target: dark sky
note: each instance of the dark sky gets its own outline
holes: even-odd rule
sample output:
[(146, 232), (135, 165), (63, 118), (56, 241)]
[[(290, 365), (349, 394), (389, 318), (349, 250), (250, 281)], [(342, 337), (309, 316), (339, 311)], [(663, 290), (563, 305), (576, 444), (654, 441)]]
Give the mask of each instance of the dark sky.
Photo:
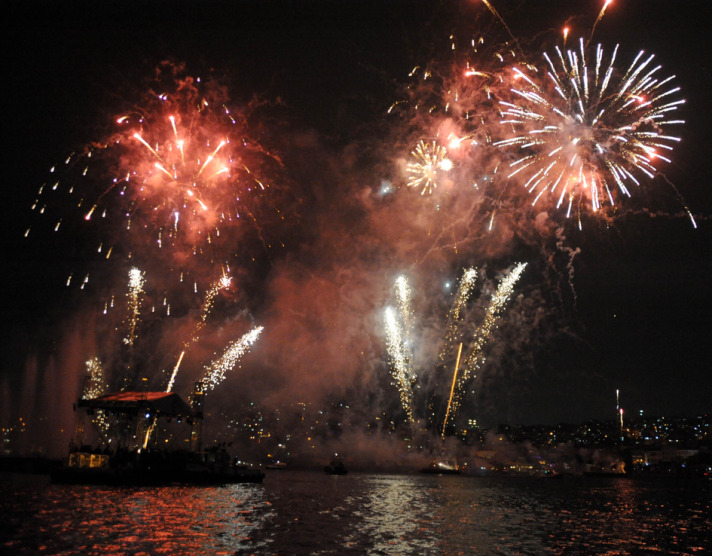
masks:
[[(78, 146), (92, 140), (119, 98), (149, 74), (164, 58), (185, 62), (189, 70), (227, 75), (232, 100), (240, 103), (256, 95), (283, 101), (290, 130), (313, 130), (330, 153), (345, 152), (352, 141), (363, 140), (364, 129), (383, 129), (384, 114), (415, 64), (427, 62), (447, 51), (449, 32), (471, 25), (480, 26), (506, 37), (499, 23), (477, 2), (450, 2), (334, 0), (265, 2), (128, 2), (22, 3), (15, 12), (6, 6), (2, 34), (4, 69), (3, 136), (4, 259), (2, 377), (21, 377), (27, 356), (35, 350), (53, 351), (53, 328), (68, 305), (59, 270), (70, 255), (49, 246), (28, 246), (22, 235), (32, 217), (28, 207), (48, 168)], [(502, 397), (486, 404), (499, 419), (521, 422), (553, 422), (612, 417), (617, 387), (627, 410), (658, 414), (694, 414), (709, 412), (712, 393), (710, 333), (712, 257), (712, 197), (709, 166), (712, 102), (709, 48), (704, 47), (711, 22), (703, 1), (615, 0), (598, 27), (595, 39), (631, 51), (654, 51), (668, 74), (674, 73), (687, 101), (683, 112), (687, 123), (667, 174), (697, 218), (697, 229), (683, 216), (679, 200), (659, 177), (655, 184), (655, 204), (645, 213), (630, 214), (607, 227), (593, 225), (568, 233), (569, 246), (582, 249), (574, 260), (573, 289), (567, 290), (558, 320), (574, 333), (537, 346), (530, 368), (505, 371), (490, 392)], [(515, 36), (524, 44), (554, 42), (557, 30), (568, 20), (584, 34), (599, 12), (596, 2), (521, 2), (492, 2)], [(381, 181), (374, 171), (373, 187)]]

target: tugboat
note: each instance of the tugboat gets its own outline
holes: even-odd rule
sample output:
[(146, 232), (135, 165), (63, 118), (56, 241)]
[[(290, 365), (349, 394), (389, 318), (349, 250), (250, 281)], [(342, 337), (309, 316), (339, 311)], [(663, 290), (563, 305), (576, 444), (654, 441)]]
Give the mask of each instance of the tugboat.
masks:
[[(197, 384), (194, 392), (192, 406), (173, 392), (129, 391), (113, 393), (91, 399), (80, 399), (75, 405), (75, 410), (80, 411), (76, 434), (71, 446), (66, 464), (51, 474), (53, 482), (65, 483), (128, 485), (160, 485), (174, 483), (201, 484), (262, 483), (264, 472), (233, 460), (223, 445), (204, 450), (201, 446), (203, 385)], [(158, 432), (164, 433), (163, 444), (171, 448), (159, 447)], [(88, 442), (89, 432), (94, 432), (94, 442)], [(188, 437), (184, 439), (186, 425), (189, 431)], [(186, 447), (175, 447), (182, 442)], [(87, 430), (91, 424), (94, 431)]]
[(335, 455), (328, 465), (324, 467), (324, 473), (332, 475), (344, 475), (348, 472), (343, 461), (337, 457), (339, 455)]

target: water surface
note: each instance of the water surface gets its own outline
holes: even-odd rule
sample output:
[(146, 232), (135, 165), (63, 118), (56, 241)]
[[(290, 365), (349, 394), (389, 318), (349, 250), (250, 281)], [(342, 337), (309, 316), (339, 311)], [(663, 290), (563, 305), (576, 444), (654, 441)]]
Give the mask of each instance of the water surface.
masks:
[(322, 473), (283, 470), (268, 472), (263, 485), (232, 485), (221, 487), (176, 486), (147, 488), (52, 485), (47, 477), (28, 475), (2, 475), (0, 481), (0, 552), (25, 554), (138, 554), (504, 554), (712, 554), (712, 481), (665, 478), (660, 480), (585, 478), (542, 479), (538, 478), (362, 474), (330, 477)]

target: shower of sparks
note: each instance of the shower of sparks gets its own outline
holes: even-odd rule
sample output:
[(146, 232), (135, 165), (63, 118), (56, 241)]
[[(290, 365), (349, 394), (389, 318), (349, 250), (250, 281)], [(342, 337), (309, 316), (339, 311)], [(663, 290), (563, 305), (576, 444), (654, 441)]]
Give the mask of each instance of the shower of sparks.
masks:
[(412, 385), (414, 378), (412, 369), (411, 342), (413, 324), (412, 291), (406, 277), (402, 275), (396, 279), (394, 286), (400, 319), (393, 324), (399, 323), (400, 327), (398, 334), (400, 340), (398, 344), (399, 348), (398, 363), (394, 368), (396, 381), (400, 392), (402, 404), (408, 416), (409, 421), (413, 423), (412, 404)]
[(395, 286), (396, 295), (399, 310), (403, 324), (403, 328), (404, 332), (403, 336), (406, 343), (410, 341), (410, 335), (412, 332), (413, 321), (412, 298), (412, 291), (407, 279), (403, 274), (396, 279)]
[(260, 326), (245, 334), (238, 340), (230, 344), (219, 358), (206, 367), (204, 374), (201, 380), (205, 390), (212, 390), (224, 380), (227, 372), (234, 368), (239, 360), (254, 343), (260, 335), (264, 327)]
[(413, 159), (407, 166), (408, 179), (407, 186), (421, 190), (421, 195), (428, 193), (432, 193), (434, 189), (438, 187), (438, 180), (445, 174), (451, 170), (453, 166), (452, 162), (447, 156), (447, 150), (444, 146), (438, 145), (435, 141), (428, 143), (421, 140), (411, 154)]
[(501, 280), (486, 312), (484, 321), (474, 334), (474, 340), (469, 347), (470, 352), (465, 359), (462, 371), (457, 381), (457, 389), (458, 393), (453, 400), (453, 414), (458, 410), (464, 388), (471, 377), (484, 361), (483, 349), (489, 340), (500, 316), (512, 294), (515, 285), (521, 276), (526, 267), (526, 263), (518, 263), (508, 275)]
[[(86, 362), (86, 374), (81, 399), (94, 399), (104, 394), (106, 388), (104, 367), (98, 357), (94, 357)], [(96, 409), (91, 419), (99, 431), (107, 432), (110, 427), (105, 410)]]
[(102, 395), (105, 389), (104, 378), (104, 370), (100, 360), (96, 357), (86, 361), (86, 377), (82, 394), (82, 399), (94, 399)]
[(128, 331), (127, 335), (124, 339), (124, 343), (130, 347), (134, 345), (136, 338), (137, 327), (139, 322), (141, 297), (144, 292), (143, 288), (145, 283), (143, 272), (134, 267), (129, 272), (129, 280), (127, 298), (128, 302), (127, 305), (128, 313), (127, 317), (128, 325)]
[(448, 316), (448, 322), (446, 335), (440, 355), (440, 361), (444, 362), (449, 353), (451, 353), (455, 345), (459, 338), (459, 327), (461, 314), (472, 292), (477, 276), (477, 271), (473, 268), (469, 268), (464, 271), (459, 284), (458, 290)]
[(134, 369), (134, 348), (137, 338), (137, 332), (140, 319), (140, 310), (145, 281), (143, 272), (134, 267), (129, 270), (129, 279), (127, 297), (127, 314), (126, 318), (127, 330), (127, 334), (123, 341), (128, 348), (128, 358), (123, 375), (121, 388), (124, 390), (130, 389), (133, 385), (135, 378), (136, 369)]
[(629, 185), (641, 185), (636, 173), (652, 178), (658, 173), (654, 165), (658, 161), (671, 162), (663, 153), (672, 150), (672, 145), (681, 139), (669, 133), (668, 128), (683, 124), (683, 120), (668, 117), (686, 101), (673, 99), (681, 89), (670, 86), (674, 76), (663, 78), (656, 77), (661, 66), (653, 64), (654, 56), (640, 52), (625, 72), (616, 71), (615, 64), (618, 46), (606, 62), (602, 47), (598, 44), (594, 53), (588, 52), (581, 39), (578, 50), (562, 50), (557, 47), (553, 60), (545, 52), (547, 84), (542, 83), (538, 73), (527, 68), (514, 67), (514, 80), (520, 84), (511, 89), (517, 99), (512, 102), (501, 101), (504, 128), (519, 130), (514, 137), (500, 140), (495, 144), (502, 148), (517, 147), (521, 156), (510, 164), (509, 178), (519, 175), (524, 182), (524, 187), (534, 196), (533, 205), (545, 194), (552, 196), (557, 208), (565, 205), (568, 218), (573, 210), (579, 213), (587, 204), (593, 212), (599, 210), (604, 201), (614, 206), (618, 195), (630, 196)]
[(395, 384), (399, 391), (401, 403), (403, 408), (406, 413), (409, 423), (414, 423), (412, 404), (413, 399), (412, 386), (415, 378), (410, 369), (410, 355), (404, 339), (403, 332), (404, 326), (398, 315), (397, 311), (392, 307), (387, 307), (385, 311), (385, 327), (388, 352), (391, 360), (392, 368), (392, 372)]
[[(453, 418), (459, 408), (464, 388), (474, 372), (484, 360), (483, 348), (490, 339), (498, 319), (512, 294), (515, 285), (526, 267), (526, 263), (518, 263), (500, 282), (486, 312), (484, 322), (475, 332), (471, 342), (464, 341), (460, 336), (458, 325), (462, 313), (472, 292), (477, 274), (475, 268), (468, 268), (463, 273), (455, 300), (448, 316), (449, 322), (444, 346), (459, 342), (457, 357), (443, 430), (444, 431), (448, 418)], [(398, 389), (402, 406), (407, 415), (409, 423), (414, 423), (413, 404), (413, 388), (417, 381), (413, 368), (413, 359), (410, 346), (410, 341), (406, 336), (406, 319), (412, 323), (412, 310), (403, 311), (404, 299), (409, 309), (412, 293), (405, 277), (401, 275), (396, 281), (394, 287), (399, 304), (399, 309), (390, 306), (385, 308), (384, 319), (387, 349), (389, 356), (394, 384)], [(445, 346), (441, 353), (441, 361), (444, 362), (449, 350)], [(463, 350), (470, 353), (462, 359)]]

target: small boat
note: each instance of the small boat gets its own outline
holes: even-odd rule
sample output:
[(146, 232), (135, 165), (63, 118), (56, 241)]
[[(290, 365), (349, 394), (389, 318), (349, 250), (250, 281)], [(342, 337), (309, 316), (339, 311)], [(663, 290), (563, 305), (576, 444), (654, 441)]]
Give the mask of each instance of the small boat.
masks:
[(265, 468), (269, 470), (281, 470), (286, 469), (287, 465), (286, 462), (279, 461), (275, 461), (273, 462), (265, 465)]
[(326, 474), (337, 475), (344, 475), (348, 472), (343, 461), (337, 458), (333, 458), (328, 465), (324, 467), (324, 471)]
[(584, 476), (599, 477), (605, 477), (618, 478), (627, 476), (625, 469), (625, 465), (623, 461), (615, 461), (617, 462), (606, 464), (588, 464), (584, 472)]
[(454, 463), (443, 461), (434, 461), (429, 465), (419, 471), (422, 473), (427, 474), (450, 475), (457, 475), (461, 474), (461, 470), (459, 468), (456, 463)]

